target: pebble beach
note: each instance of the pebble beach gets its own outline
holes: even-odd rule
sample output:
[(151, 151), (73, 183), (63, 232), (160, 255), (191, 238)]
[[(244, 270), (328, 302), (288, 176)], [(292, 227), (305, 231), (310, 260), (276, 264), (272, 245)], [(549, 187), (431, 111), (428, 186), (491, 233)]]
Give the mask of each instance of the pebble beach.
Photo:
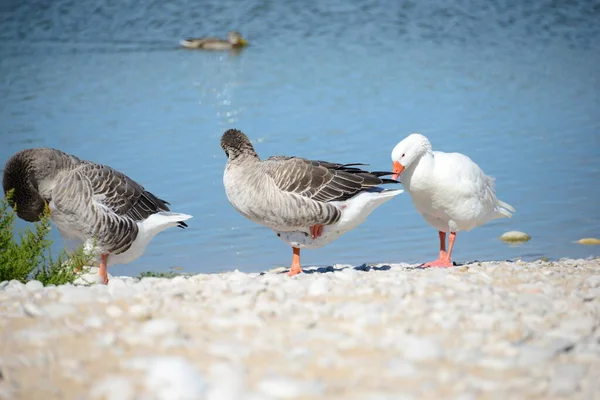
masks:
[(110, 277), (109, 285), (43, 287), (40, 282), (0, 282), (0, 399), (89, 400), (171, 400), (370, 399), (599, 399), (600, 383), (600, 258), (526, 262), (476, 262), (448, 268), (423, 269), (415, 265), (397, 264), (305, 268), (305, 273), (289, 278), (282, 269), (258, 273), (234, 272), (163, 278)]

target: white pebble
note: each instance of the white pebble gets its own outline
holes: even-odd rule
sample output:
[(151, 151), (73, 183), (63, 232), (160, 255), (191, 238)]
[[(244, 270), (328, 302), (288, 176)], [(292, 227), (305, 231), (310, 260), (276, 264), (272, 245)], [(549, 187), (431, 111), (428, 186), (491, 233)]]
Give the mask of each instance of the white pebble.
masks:
[(573, 395), (579, 385), (580, 380), (584, 376), (586, 369), (584, 365), (570, 364), (565, 365), (559, 365), (556, 369), (549, 383), (548, 391), (551, 396), (566, 396)]
[(218, 363), (210, 367), (210, 381), (211, 383), (207, 392), (206, 400), (237, 400), (241, 398), (246, 398), (244, 395), (245, 377), (241, 368), (237, 368), (225, 363)]
[(62, 286), (58, 288), (58, 289), (62, 296), (60, 301), (63, 303), (73, 303), (78, 304), (83, 303), (90, 302), (94, 301), (94, 297), (93, 292), (86, 287), (68, 286)]
[(92, 316), (93, 317), (88, 317), (84, 322), (84, 326), (95, 329), (100, 328), (104, 325), (103, 321), (100, 317)]
[(196, 367), (184, 358), (174, 356), (172, 357), (156, 357), (150, 364), (147, 371), (145, 382), (146, 387), (149, 393), (152, 393), (153, 399), (160, 400), (197, 400), (202, 399), (205, 391), (205, 385), (202, 377)]
[(591, 301), (597, 298), (600, 298), (600, 288), (590, 288), (582, 296), (585, 301)]
[(593, 275), (587, 278), (586, 280), (586, 284), (591, 288), (595, 288), (600, 287), (600, 275), (596, 274), (598, 275)]
[(116, 289), (123, 288), (127, 286), (124, 280), (116, 277), (111, 278), (108, 283), (108, 288), (111, 289)]
[(323, 391), (317, 384), (310, 382), (303, 382), (289, 378), (279, 377), (269, 377), (259, 382), (257, 386), (258, 390), (263, 394), (278, 399), (287, 399), (310, 395), (314, 396), (319, 394)]
[(517, 361), (520, 365), (529, 365), (542, 363), (546, 362), (552, 358), (555, 354), (555, 349), (552, 348), (536, 347), (525, 345), (519, 349), (519, 355)]
[(111, 400), (133, 400), (136, 398), (133, 384), (127, 378), (116, 375), (109, 375), (93, 386), (90, 392), (90, 396), (92, 399)]
[(172, 320), (164, 319), (156, 319), (145, 322), (141, 327), (140, 332), (142, 335), (151, 336), (169, 336), (174, 334), (179, 330), (179, 325), (176, 321)]
[(150, 318), (152, 314), (152, 310), (151, 309), (148, 305), (144, 304), (135, 304), (131, 306), (130, 306), (128, 311), (131, 316), (135, 319), (140, 320), (146, 320)]
[(329, 286), (328, 281), (326, 278), (316, 278), (310, 285), (308, 289), (308, 294), (311, 296), (321, 296), (327, 294), (329, 290)]
[(26, 288), (31, 291), (35, 291), (38, 290), (43, 289), (44, 285), (40, 281), (36, 280), (31, 280), (25, 284)]
[(595, 322), (593, 318), (589, 317), (585, 317), (572, 317), (568, 319), (564, 320), (560, 323), (560, 330), (566, 332), (575, 333), (579, 334), (584, 335), (591, 333), (595, 326)]
[(388, 372), (391, 376), (406, 377), (412, 377), (417, 373), (417, 369), (415, 368), (414, 364), (408, 361), (401, 359), (393, 359), (388, 362), (387, 368), (388, 366)]
[(25, 314), (31, 317), (39, 317), (43, 315), (44, 314), (41, 308), (36, 305), (32, 303), (27, 303), (22, 305), (22, 307)]
[(73, 305), (67, 304), (52, 303), (43, 307), (43, 312), (52, 318), (60, 318), (70, 314), (76, 313), (77, 309)]
[(22, 292), (26, 290), (25, 285), (21, 282), (17, 280), (12, 280), (8, 282), (9, 283), (5, 286), (5, 290), (8, 292)]
[(119, 307), (115, 305), (110, 305), (108, 306), (107, 306), (105, 311), (108, 316), (112, 318), (117, 318), (121, 317), (124, 313), (122, 309)]
[(412, 336), (408, 336), (401, 341), (400, 346), (401, 346), (406, 359), (414, 361), (431, 361), (440, 359), (443, 355), (443, 349), (435, 339), (431, 338)]

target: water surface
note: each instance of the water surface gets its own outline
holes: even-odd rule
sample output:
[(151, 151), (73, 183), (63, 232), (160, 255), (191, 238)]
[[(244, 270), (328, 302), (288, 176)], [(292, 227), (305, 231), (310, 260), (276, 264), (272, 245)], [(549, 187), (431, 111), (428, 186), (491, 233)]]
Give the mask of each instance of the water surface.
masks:
[[(396, 143), (413, 131), (428, 135), (435, 150), (464, 152), (476, 161), (486, 172), (496, 178), (498, 196), (518, 210), (511, 220), (496, 220), (479, 229), (458, 235), (454, 254), (456, 261), (600, 256), (600, 248), (575, 244), (581, 237), (600, 236), (599, 151), (600, 137), (600, 2), (542, 1), (530, 5), (517, 1), (476, 2), (472, 1), (388, 2), (366, 1), (246, 1), (162, 2), (59, 0), (52, 2), (5, 2), (0, 8), (0, 165), (19, 149), (47, 145), (121, 170), (173, 205), (172, 209), (194, 215), (186, 231), (171, 229), (156, 237), (144, 256), (129, 265), (112, 267), (111, 273), (135, 275), (144, 270), (164, 271), (176, 266), (190, 272), (212, 272), (235, 269), (257, 271), (291, 262), (291, 250), (270, 231), (247, 220), (229, 206), (222, 186), (222, 172), (226, 160), (218, 142), (225, 129), (236, 128), (248, 133), (261, 157), (283, 154), (348, 163), (363, 162), (378, 170), (391, 168), (390, 152)], [(437, 255), (437, 234), (418, 214), (405, 193), (377, 209), (364, 224), (323, 249), (302, 252), (302, 264), (385, 262), (423, 262)], [(196, 35), (224, 35), (228, 29), (239, 29), (252, 45), (238, 55), (181, 50), (176, 46), (180, 38)], [(534, 238), (521, 246), (508, 246), (497, 239), (503, 232), (515, 229), (527, 232)], [(62, 243), (55, 231), (56, 248)]]

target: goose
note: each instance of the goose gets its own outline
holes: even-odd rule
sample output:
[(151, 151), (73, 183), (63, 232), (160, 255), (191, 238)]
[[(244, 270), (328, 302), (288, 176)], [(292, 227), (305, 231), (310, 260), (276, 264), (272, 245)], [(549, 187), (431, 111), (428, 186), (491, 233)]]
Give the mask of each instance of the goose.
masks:
[(222, 135), (221, 145), (228, 159), (224, 170), (223, 181), (227, 198), (233, 207), (244, 216), (254, 222), (272, 229), (280, 239), (292, 247), (292, 263), (288, 275), (293, 276), (302, 272), (300, 261), (300, 248), (319, 248), (337, 239), (344, 233), (357, 227), (379, 206), (404, 191), (400, 189), (391, 190), (377, 187), (382, 184), (396, 184), (400, 182), (382, 177), (392, 172), (369, 172), (356, 167), (363, 164), (342, 164), (290, 156), (274, 156), (261, 160), (247, 136), (238, 129), (229, 129)]
[[(457, 232), (471, 230), (497, 218), (510, 218), (515, 210), (512, 206), (496, 198), (494, 178), (485, 174), (480, 167), (467, 156), (460, 153), (448, 153), (432, 150), (431, 144), (427, 137), (418, 133), (412, 133), (396, 145), (391, 154), (392, 161), (393, 179), (400, 177), (403, 187), (410, 196), (415, 207), (426, 221), (438, 231), (440, 246), (439, 259), (423, 264), (424, 267), (448, 267), (453, 265), (451, 258)], [(446, 235), (449, 231), (448, 249), (446, 252)]]
[[(99, 273), (102, 283), (108, 284), (107, 266), (128, 263), (140, 257), (153, 237), (160, 232), (171, 227), (187, 228), (186, 220), (191, 219), (191, 215), (170, 212), (167, 202), (157, 197), (126, 175), (110, 167), (83, 160), (59, 150), (50, 148), (32, 148), (18, 151), (7, 161), (3, 174), (3, 190), (18, 217), (29, 222), (39, 221), (47, 206), (50, 212), (50, 219), (57, 227), (64, 240), (71, 239), (83, 242), (85, 249), (100, 255)], [(13, 190), (11, 197), (7, 194)]]
[(205, 38), (189, 38), (180, 41), (180, 45), (186, 48), (191, 49), (218, 50), (216, 51), (239, 49), (249, 44), (238, 31), (230, 31), (226, 40), (218, 38), (207, 37)]

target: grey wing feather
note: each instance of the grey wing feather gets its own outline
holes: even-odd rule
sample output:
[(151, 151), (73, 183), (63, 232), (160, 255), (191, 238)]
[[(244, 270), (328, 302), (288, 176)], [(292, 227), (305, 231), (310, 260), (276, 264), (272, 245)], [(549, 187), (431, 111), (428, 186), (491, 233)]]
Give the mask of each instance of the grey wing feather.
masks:
[(140, 221), (147, 218), (151, 215), (161, 211), (170, 211), (168, 204), (165, 200), (160, 199), (153, 194), (145, 190), (143, 186), (134, 181), (126, 175), (107, 166), (91, 163), (85, 163), (81, 168), (82, 173), (90, 180), (92, 190), (98, 201), (105, 205), (118, 215), (129, 217), (136, 221)]
[(314, 160), (310, 160), (298, 157), (274, 156), (268, 158), (263, 161), (267, 171), (279, 189), (318, 201), (323, 202), (341, 201), (351, 198), (366, 189), (385, 183), (397, 183), (397, 181), (380, 177), (392, 172), (370, 172), (354, 167), (361, 164), (343, 164)]
[(117, 254), (124, 252), (129, 248), (137, 236), (138, 228), (136, 221), (127, 216), (116, 213), (109, 205), (104, 202), (105, 198), (95, 193), (93, 184), (82, 168), (78, 168), (60, 175), (52, 194), (52, 219), (61, 230), (81, 233), (87, 238), (95, 238), (97, 246), (105, 251)]

